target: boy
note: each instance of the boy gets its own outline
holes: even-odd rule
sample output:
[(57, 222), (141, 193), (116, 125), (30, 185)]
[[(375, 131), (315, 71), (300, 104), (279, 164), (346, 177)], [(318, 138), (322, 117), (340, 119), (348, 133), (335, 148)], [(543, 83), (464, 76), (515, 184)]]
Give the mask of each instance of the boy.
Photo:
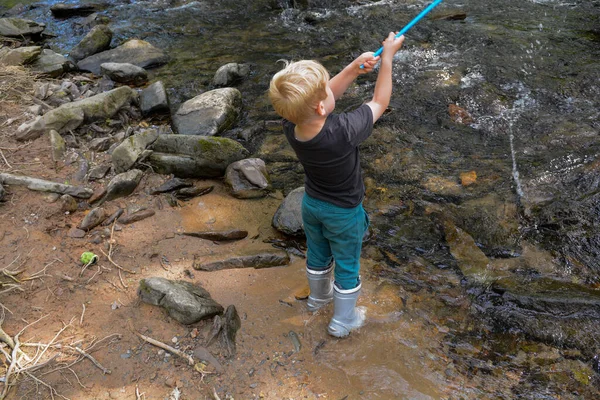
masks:
[[(317, 62), (308, 60), (290, 63), (273, 77), (270, 84), (269, 97), (277, 113), (283, 117), (283, 131), (305, 170), (305, 194), (302, 205), (302, 216), (307, 242), (307, 274), (310, 290), (307, 306), (310, 311), (315, 311), (334, 300), (334, 314), (328, 326), (328, 334), (337, 337), (344, 337), (364, 324), (366, 311), (364, 307), (356, 307), (361, 285), (359, 274), (362, 239), (370, 223), (362, 204), (365, 190), (360, 167), (358, 145), (370, 136), (373, 125), (381, 116), (389, 104), (392, 88), (392, 63), (394, 55), (402, 45), (405, 36), (396, 39), (393, 31), (383, 43), (384, 49), (380, 57), (373, 57), (373, 53), (364, 53), (331, 79), (326, 69)], [(381, 62), (372, 100), (349, 113), (332, 114), (335, 107), (335, 100), (341, 96), (358, 75), (371, 72), (378, 61)], [(334, 284), (330, 281), (334, 273)]]

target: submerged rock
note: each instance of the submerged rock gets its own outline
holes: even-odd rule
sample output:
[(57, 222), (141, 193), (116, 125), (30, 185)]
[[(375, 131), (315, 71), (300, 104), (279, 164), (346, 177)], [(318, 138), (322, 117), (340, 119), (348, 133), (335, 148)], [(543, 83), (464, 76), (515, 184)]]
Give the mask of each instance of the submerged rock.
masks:
[(57, 3), (50, 8), (53, 15), (58, 18), (67, 18), (75, 16), (87, 16), (97, 11), (101, 11), (107, 7), (107, 3), (97, 3), (77, 4), (61, 3)]
[(250, 69), (248, 65), (235, 63), (229, 63), (222, 66), (217, 70), (213, 79), (213, 85), (217, 87), (223, 87), (232, 86), (237, 83), (241, 81), (249, 75)]
[(191, 324), (223, 313), (224, 308), (212, 299), (208, 291), (201, 287), (185, 281), (173, 281), (158, 277), (154, 277), (146, 279), (142, 279), (139, 284), (138, 295), (142, 301), (146, 303), (163, 307), (171, 317), (183, 324)]
[(238, 89), (230, 88), (223, 88), (206, 92), (183, 103), (173, 117), (173, 124), (174, 128), (179, 134), (186, 135), (202, 135), (211, 136), (216, 135), (232, 127), (237, 121), (241, 111), (242, 103), (242, 96)]

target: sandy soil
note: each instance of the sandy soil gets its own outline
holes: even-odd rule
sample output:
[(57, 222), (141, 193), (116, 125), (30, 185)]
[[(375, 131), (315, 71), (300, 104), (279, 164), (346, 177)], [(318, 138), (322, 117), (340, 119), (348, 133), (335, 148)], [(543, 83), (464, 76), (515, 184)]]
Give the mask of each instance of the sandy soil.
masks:
[[(444, 397), (443, 363), (424, 372), (422, 360), (432, 356), (434, 337), (442, 334), (415, 319), (404, 317), (401, 289), (376, 278), (376, 265), (366, 260), (363, 267), (364, 293), (359, 302), (369, 308), (369, 325), (342, 341), (328, 336), (325, 329), (332, 312), (330, 306), (314, 315), (307, 312), (304, 301), (294, 299), (294, 293), (306, 286), (303, 259), (295, 256), (289, 266), (258, 270), (246, 269), (203, 272), (192, 269), (194, 256), (240, 252), (271, 247), (262, 240), (282, 236), (271, 227), (271, 219), (283, 196), (278, 193), (260, 200), (237, 200), (230, 196), (221, 181), (197, 181), (197, 186), (215, 185), (215, 191), (172, 208), (163, 197), (147, 194), (169, 177), (148, 172), (133, 195), (105, 204), (108, 213), (129, 206), (145, 206), (157, 211), (153, 217), (125, 226), (117, 225), (113, 233), (113, 261), (133, 274), (116, 268), (104, 255), (110, 248), (111, 229), (97, 229), (80, 239), (69, 237), (68, 232), (81, 221), (91, 207), (83, 201), (77, 213), (65, 214), (49, 195), (14, 186), (6, 187), (8, 194), (0, 207), (0, 269), (20, 272), (12, 277), (3, 274), (0, 301), (4, 308), (3, 330), (13, 337), (19, 332), (23, 351), (38, 364), (50, 361), (40, 369), (20, 374), (6, 399), (166, 399), (243, 399), (264, 398), (269, 399), (438, 398)], [(205, 320), (187, 327), (171, 319), (163, 309), (140, 302), (136, 292), (140, 279), (154, 276), (186, 280), (205, 287), (222, 306), (235, 305), (243, 322), (237, 337), (237, 354), (229, 359), (217, 342), (208, 348), (225, 369), (218, 375), (212, 365), (198, 365), (203, 374), (183, 360), (139, 339), (137, 332), (189, 353), (205, 345), (213, 322)], [(63, 182), (71, 182), (78, 165), (52, 162), (48, 137), (44, 136), (30, 143), (16, 142), (12, 136), (19, 124), (31, 117), (24, 114), (27, 105), (3, 101), (0, 113), (0, 171)], [(222, 244), (179, 234), (186, 229), (225, 229), (230, 228), (249, 230), (248, 239)], [(83, 270), (79, 257), (85, 250), (101, 255), (98, 263)], [(296, 331), (303, 346), (296, 353), (288, 332)], [(88, 350), (98, 365), (74, 352), (76, 346)], [(88, 187), (97, 188), (107, 182), (84, 183)], [(3, 376), (9, 367), (3, 355)]]

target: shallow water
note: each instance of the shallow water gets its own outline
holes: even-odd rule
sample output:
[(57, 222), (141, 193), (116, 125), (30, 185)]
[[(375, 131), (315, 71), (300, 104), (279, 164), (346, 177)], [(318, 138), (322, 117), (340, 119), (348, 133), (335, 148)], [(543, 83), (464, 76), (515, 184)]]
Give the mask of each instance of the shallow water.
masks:
[[(378, 122), (374, 134), (361, 148), (368, 189), (365, 205), (372, 217), (376, 240), (364, 252), (375, 262), (375, 276), (393, 284), (398, 297), (411, 306), (401, 319), (374, 329), (371, 334), (383, 336), (385, 346), (398, 345), (415, 365), (399, 366), (382, 351), (361, 343), (350, 357), (347, 374), (363, 381), (376, 380), (397, 398), (462, 398), (593, 398), (598, 380), (590, 358), (527, 341), (516, 327), (508, 325), (502, 333), (473, 317), (469, 290), (447, 245), (439, 216), (453, 215), (471, 235), (495, 268), (522, 274), (549, 276), (594, 285), (599, 281), (598, 191), (597, 166), (600, 122), (600, 32), (597, 24), (600, 13), (599, 1), (509, 0), (484, 2), (470, 0), (459, 2), (446, 1), (408, 33), (404, 48), (396, 57), (393, 94), (389, 112)], [(278, 59), (315, 58), (335, 73), (361, 52), (376, 50), (388, 30), (398, 30), (429, 2), (423, 1), (312, 1), (308, 9), (292, 9), (287, 1), (224, 1), (114, 1), (102, 14), (109, 17), (114, 34), (113, 45), (137, 36), (165, 50), (173, 59), (168, 65), (152, 71), (152, 79), (162, 79), (169, 88), (173, 109), (183, 101), (211, 88), (209, 84), (217, 68), (228, 62), (246, 62), (252, 65), (251, 77), (239, 86), (244, 98), (245, 113), (239, 129), (277, 118), (264, 95), (271, 77), (279, 68)], [(278, 131), (267, 131), (258, 143), (259, 154), (270, 163), (274, 186), (286, 192), (302, 184), (302, 171), (286, 158)], [(85, 34), (74, 25), (76, 19), (54, 20), (47, 7), (55, 2), (44, 2), (24, 15), (45, 22), (57, 38), (48, 42), (56, 50), (65, 54)], [(354, 107), (371, 98), (375, 76), (361, 77), (338, 104), (338, 110)], [(401, 378), (412, 370), (431, 371), (432, 384), (415, 388), (415, 382)], [(472, 119), (466, 123), (453, 121), (447, 110), (452, 103), (466, 111)], [(459, 174), (475, 170), (476, 185), (461, 186)], [(357, 360), (383, 359), (381, 366), (364, 368)], [(465, 20), (436, 19), (446, 13), (466, 13)], [(552, 362), (538, 360), (536, 353), (556, 353), (560, 356)], [(589, 372), (591, 380), (579, 379)]]

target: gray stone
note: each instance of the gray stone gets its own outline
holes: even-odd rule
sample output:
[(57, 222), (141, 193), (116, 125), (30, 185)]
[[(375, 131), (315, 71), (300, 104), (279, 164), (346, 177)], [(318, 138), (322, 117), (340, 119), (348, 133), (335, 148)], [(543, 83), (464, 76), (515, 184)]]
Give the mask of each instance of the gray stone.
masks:
[(118, 63), (112, 62), (110, 63), (104, 63), (100, 65), (100, 70), (102, 74), (108, 77), (112, 80), (119, 83), (138, 85), (145, 84), (148, 80), (148, 75), (145, 69), (129, 63)]
[(217, 70), (213, 79), (213, 85), (218, 87), (222, 87), (231, 86), (241, 81), (249, 75), (250, 69), (248, 65), (235, 63), (229, 63), (222, 66)]
[(0, 65), (13, 66), (29, 64), (33, 62), (41, 54), (42, 50), (40, 46), (28, 46), (14, 49), (9, 49), (5, 51), (0, 50)]
[(86, 35), (71, 51), (68, 55), (76, 62), (77, 62), (85, 58), (106, 50), (109, 49), (112, 38), (112, 31), (105, 25), (96, 25)]
[(87, 214), (79, 225), (78, 228), (82, 230), (88, 231), (101, 224), (106, 218), (106, 214), (104, 209), (99, 207), (94, 208)]
[(304, 229), (302, 221), (301, 206), (305, 191), (305, 187), (300, 187), (289, 193), (277, 210), (274, 215), (272, 223), (277, 230), (289, 235), (299, 236), (304, 235)]
[(71, 106), (71, 102), (55, 109), (48, 111), (43, 117), (43, 126), (45, 131), (55, 130), (60, 133), (66, 133), (79, 127), (84, 122), (85, 116), (84, 109)]
[(64, 194), (68, 194), (75, 197), (82, 198), (89, 198), (93, 195), (93, 190), (83, 187), (70, 185), (24, 176), (15, 175), (6, 173), (0, 173), (0, 183), (8, 185), (13, 185), (24, 186), (31, 190), (46, 192), (52, 192)]
[(164, 174), (173, 174), (178, 177), (185, 178), (207, 178), (223, 176), (228, 165), (247, 156), (248, 152), (242, 145), (235, 141), (228, 138), (170, 134), (160, 135), (150, 148), (155, 152), (149, 156), (147, 161), (154, 167), (156, 172)]
[(143, 175), (141, 170), (134, 169), (115, 176), (108, 184), (105, 195), (99, 200), (99, 204), (103, 204), (104, 202), (127, 196), (133, 192), (137, 187)]
[(104, 51), (93, 55), (82, 60), (77, 63), (78, 68), (85, 71), (89, 71), (97, 75), (101, 74), (100, 66), (104, 63), (113, 62), (127, 62), (146, 69), (156, 67), (166, 63), (170, 59), (162, 51), (144, 40), (132, 39), (122, 45), (110, 50)]
[(213, 256), (205, 257), (195, 256), (193, 265), (194, 269), (205, 271), (213, 271), (225, 269), (250, 268), (259, 269), (287, 265), (290, 263), (290, 258), (287, 252), (280, 250), (266, 250), (266, 251), (236, 256)]
[(70, 237), (75, 238), (84, 238), (86, 234), (87, 233), (83, 230), (76, 228), (72, 228), (68, 231), (67, 235)]
[(162, 81), (157, 81), (143, 90), (140, 95), (140, 108), (144, 116), (155, 114), (169, 113), (170, 109), (167, 93), (163, 84)]
[(107, 164), (105, 165), (100, 165), (91, 169), (88, 176), (88, 180), (92, 181), (94, 180), (98, 180), (104, 178), (110, 170), (111, 166)]
[(6, 194), (6, 192), (3, 186), (0, 183), (0, 201), (3, 201)]
[(43, 114), (43, 107), (40, 105), (33, 105), (29, 107), (28, 107), (27, 111), (33, 115), (38, 116), (44, 115)]
[(44, 134), (46, 130), (44, 120), (42, 116), (39, 116), (34, 119), (30, 121), (24, 123), (19, 126), (15, 135), (15, 138), (19, 141), (23, 141), (34, 140), (38, 138)]
[(126, 171), (133, 167), (137, 161), (147, 148), (149, 146), (156, 141), (159, 136), (159, 133), (157, 129), (146, 129), (139, 133), (126, 138), (123, 142), (114, 149), (111, 156), (113, 167), (116, 173), (121, 173)]
[(56, 130), (51, 130), (49, 133), (50, 138), (50, 142), (52, 150), (52, 158), (55, 162), (59, 161), (63, 159), (66, 151), (66, 144), (64, 140), (60, 134)]
[(230, 187), (232, 195), (237, 198), (243, 199), (260, 198), (266, 196), (270, 188), (269, 177), (264, 161), (256, 157), (251, 159), (246, 159), (234, 162), (227, 167), (225, 174), (225, 183)]
[(225, 241), (240, 240), (246, 238), (248, 234), (246, 230), (232, 229), (233, 230), (219, 231), (188, 231), (183, 233), (184, 235), (191, 236), (213, 241)]
[(210, 318), (216, 315), (222, 314), (224, 310), (222, 306), (215, 302), (207, 291), (201, 287), (185, 281), (171, 281), (164, 278), (155, 277), (140, 280), (138, 291), (138, 295), (143, 302), (163, 307), (171, 317), (183, 324), (192, 324), (204, 319)]
[(211, 136), (216, 135), (234, 126), (238, 119), (241, 112), (242, 104), (242, 96), (238, 89), (231, 88), (223, 88), (206, 92), (183, 103), (173, 117), (173, 127), (179, 134), (188, 135), (202, 135)]
[(140, 221), (155, 215), (155, 211), (151, 209), (145, 209), (147, 210), (142, 210), (129, 214), (120, 216), (118, 219), (118, 222), (125, 225)]
[(45, 29), (45, 24), (39, 24), (31, 20), (15, 18), (0, 18), (0, 36), (15, 37), (21, 38), (23, 36), (39, 36), (41, 32)]
[(72, 213), (76, 211), (77, 211), (78, 207), (77, 201), (71, 196), (66, 194), (60, 197), (61, 211), (66, 212)]
[(68, 70), (72, 69), (72, 62), (65, 57), (48, 49), (44, 49), (36, 60), (32, 65), (32, 71), (36, 73), (45, 75), (54, 78), (58, 77)]
[(113, 141), (113, 138), (109, 136), (110, 137), (101, 137), (92, 139), (89, 143), (88, 146), (91, 150), (98, 152), (103, 152), (109, 149)]

